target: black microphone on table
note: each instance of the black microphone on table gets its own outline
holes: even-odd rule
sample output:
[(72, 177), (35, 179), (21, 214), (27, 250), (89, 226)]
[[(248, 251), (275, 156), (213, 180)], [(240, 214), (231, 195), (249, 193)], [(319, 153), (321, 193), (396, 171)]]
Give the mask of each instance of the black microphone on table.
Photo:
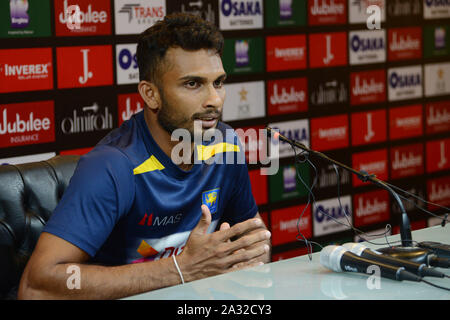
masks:
[(381, 262), (379, 262), (369, 259), (361, 257), (349, 251), (344, 246), (328, 245), (321, 250), (320, 255), (320, 263), (327, 268), (337, 272), (346, 272), (368, 273), (370, 267), (377, 266), (380, 272), (379, 275), (382, 277), (400, 281), (406, 280), (419, 282), (423, 280), (421, 277), (415, 274), (405, 270), (405, 267), (400, 267)]
[(372, 250), (362, 244), (358, 243), (346, 243), (342, 245), (344, 248), (360, 257), (366, 258), (378, 262), (380, 262), (399, 267), (404, 267), (406, 271), (411, 272), (419, 276), (424, 277), (426, 276), (443, 278), (447, 275), (443, 273), (427, 266), (427, 264), (423, 263), (419, 263), (407, 260), (395, 258), (391, 256), (383, 254), (375, 250)]

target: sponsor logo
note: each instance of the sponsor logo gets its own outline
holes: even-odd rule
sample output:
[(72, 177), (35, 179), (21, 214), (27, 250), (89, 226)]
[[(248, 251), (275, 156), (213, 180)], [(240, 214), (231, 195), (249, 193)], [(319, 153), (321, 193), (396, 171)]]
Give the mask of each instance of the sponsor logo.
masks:
[(113, 128), (113, 117), (109, 110), (108, 106), (104, 107), (103, 113), (99, 113), (99, 106), (97, 102), (95, 102), (91, 105), (83, 106), (80, 113), (77, 109), (74, 109), (72, 115), (67, 117), (63, 118), (61, 122), (61, 130), (63, 134), (85, 133), (104, 130), (108, 130)]
[[(298, 164), (297, 166), (291, 165), (282, 166), (280, 170), (276, 174), (269, 177), (269, 182), (270, 190), (269, 188), (270, 202), (272, 203), (290, 199), (302, 197), (307, 195), (308, 191), (305, 186), (310, 184), (310, 179), (309, 168), (307, 164)], [(300, 177), (302, 180), (301, 182)]]
[(308, 0), (309, 8), (309, 25), (320, 25), (341, 24), (345, 24), (347, 21), (347, 0)]
[(107, 89), (99, 90), (96, 95), (96, 99), (85, 98), (81, 96), (77, 99), (74, 98), (70, 101), (61, 97), (56, 104), (57, 109), (56, 116), (56, 121), (57, 143), (64, 143), (65, 148), (81, 148), (92, 146), (85, 141), (99, 141), (109, 132), (117, 126), (117, 109), (112, 107), (114, 104), (113, 96), (109, 94)]
[(60, 47), (56, 49), (57, 58), (58, 88), (68, 88), (93, 86), (112, 85), (113, 79), (111, 62), (113, 61), (112, 56), (112, 47), (109, 45), (100, 46), (80, 47)]
[[(370, 175), (375, 175), (378, 179), (383, 180), (388, 180), (387, 150), (385, 149), (378, 150), (358, 153), (353, 154), (352, 157), (353, 168), (358, 171), (364, 171)], [(353, 185), (354, 187), (370, 184), (370, 182), (363, 182), (355, 175), (353, 175)]]
[(421, 26), (416, 28), (403, 28), (389, 29), (388, 34), (389, 48), (388, 59), (391, 61), (411, 59), (420, 59), (422, 56), (422, 30)]
[(296, 236), (300, 233), (306, 238), (311, 238), (312, 234), (311, 206), (306, 207), (306, 205), (299, 205), (301, 206), (290, 207), (272, 211), (270, 216), (271, 220), (272, 234), (272, 245), (277, 245), (296, 241)]
[(386, 100), (386, 88), (385, 79), (386, 75), (385, 70), (378, 70), (374, 71), (370, 71), (351, 73), (350, 82), (351, 80), (351, 104), (356, 105), (372, 103), (383, 102)]
[(137, 63), (136, 52), (137, 47), (136, 44), (122, 44), (120, 45), (116, 45), (116, 53), (117, 59), (116, 63), (117, 73), (117, 84), (124, 84), (139, 83), (139, 72)]
[(266, 39), (267, 71), (272, 71), (293, 70), (306, 68), (306, 35), (289, 35), (287, 36), (268, 36)]
[(349, 2), (349, 22), (352, 24), (362, 23), (366, 23), (366, 22), (370, 16), (367, 12), (367, 8), (374, 5), (381, 9), (381, 22), (384, 22), (386, 17), (386, 9), (385, 0), (353, 0)]
[(246, 119), (264, 117), (265, 115), (265, 87), (263, 81), (258, 81), (254, 82), (246, 82), (242, 83), (226, 84), (225, 87), (227, 94), (227, 98), (224, 104), (222, 117), (223, 121), (229, 121)]
[(52, 52), (51, 48), (40, 48), (38, 49), (10, 49), (0, 50), (0, 93), (27, 91), (42, 90), (48, 90), (53, 88), (53, 73)]
[(386, 37), (385, 30), (370, 30), (368, 31), (355, 31), (349, 32), (349, 41), (350, 63), (352, 65), (367, 64), (371, 63), (386, 62)]
[(426, 142), (426, 153), (427, 159), (426, 163), (427, 173), (435, 172), (437, 171), (446, 170), (450, 168), (450, 163), (449, 159), (450, 151), (450, 139), (443, 139), (445, 140), (430, 141)]
[(295, 78), (293, 79), (284, 79), (268, 81), (267, 85), (268, 89), (268, 114), (271, 115), (293, 113), (306, 111), (308, 107), (307, 78)]
[(237, 39), (226, 39), (225, 41), (223, 57), (224, 57), (223, 62), (224, 69), (230, 74), (246, 74), (250, 73), (261, 72), (264, 70), (263, 55), (263, 40), (260, 36), (255, 38)]
[(217, 1), (211, 0), (180, 0), (176, 1), (167, 1), (167, 12), (179, 12), (186, 13), (199, 16), (204, 19), (216, 25), (218, 20), (217, 15), (217, 8), (218, 6)]
[(433, 19), (446, 18), (450, 17), (450, 1), (448, 0), (424, 0), (424, 18), (427, 19)]
[(306, 25), (307, 20), (306, 5), (306, 0), (280, 0), (278, 1), (264, 1), (265, 9), (264, 9), (267, 13), (265, 16), (265, 26), (270, 28), (275, 27), (298, 26)]
[(353, 200), (354, 202), (355, 213), (354, 218), (355, 227), (365, 226), (389, 220), (390, 216), (389, 205), (389, 196), (388, 192), (384, 190), (374, 191), (355, 195)]
[(433, 64), (428, 64), (424, 66), (425, 80), (425, 96), (429, 97), (434, 96), (445, 95), (450, 94), (450, 63), (437, 63)]
[[(334, 167), (334, 166), (328, 163), (324, 163), (324, 164), (317, 166), (318, 172), (317, 176), (318, 178), (317, 180), (316, 189), (320, 189), (333, 188), (337, 186), (338, 180), (338, 176)], [(339, 173), (339, 180), (341, 186), (350, 184), (350, 172), (342, 169), (338, 169)], [(346, 163), (348, 161), (344, 160), (340, 162)], [(337, 157), (332, 157), (335, 159)]]
[[(305, 146), (309, 146), (309, 123), (307, 119), (297, 120), (284, 122), (272, 123), (268, 125), (271, 128), (279, 131), (279, 133), (289, 138), (297, 141), (305, 145)], [(271, 141), (271, 147), (273, 151), (278, 145), (279, 158), (283, 158), (287, 157), (294, 156), (294, 152), (291, 145), (283, 141), (276, 140), (272, 138)]]
[[(439, 205), (444, 206), (450, 206), (450, 176), (446, 176), (427, 181), (427, 188), (428, 200)], [(439, 208), (429, 203), (428, 208), (430, 210), (435, 210), (439, 209)]]
[(423, 131), (422, 118), (422, 105), (415, 105), (389, 109), (389, 125), (390, 139), (400, 139), (418, 136), (422, 135)]
[(351, 114), (352, 132), (352, 145), (356, 146), (379, 142), (386, 141), (387, 137), (386, 112), (385, 110), (374, 110), (374, 111), (355, 113)]
[(29, 7), (28, 0), (11, 0), (9, 1), (10, 7), (10, 11), (11, 27), (14, 28), (25, 28), (29, 25), (30, 21), (30, 18), (28, 12)]
[(311, 119), (311, 144), (313, 149), (318, 150), (329, 150), (339, 148), (343, 148), (348, 146), (348, 140), (349, 136), (348, 131), (348, 115), (339, 115), (335, 116)]
[(173, 215), (164, 216), (154, 215), (152, 212), (149, 216), (146, 212), (144, 216), (138, 223), (139, 226), (158, 227), (172, 225), (176, 224), (180, 222), (182, 217), (182, 214), (180, 213)]
[(389, 101), (396, 101), (401, 100), (418, 98), (422, 97), (423, 93), (422, 84), (422, 66), (412, 66), (410, 67), (405, 67), (393, 68), (388, 70), (388, 80), (389, 84), (388, 91), (388, 95)]
[[(57, 36), (72, 36), (95, 35), (104, 35), (111, 34), (110, 1), (108, 0), (98, 0), (94, 1), (90, 0), (57, 0), (55, 3), (55, 31)], [(76, 11), (74, 15), (71, 15), (71, 7), (76, 6)]]
[[(153, 239), (147, 239), (139, 241), (136, 244), (137, 249), (132, 250), (135, 251), (129, 254), (135, 256), (135, 259), (130, 259), (129, 263), (139, 263), (147, 261), (155, 261), (163, 258), (167, 258), (173, 255), (177, 255), (181, 253), (189, 236), (190, 231), (185, 232), (177, 233), (161, 238)], [(218, 224), (213, 221), (211, 225), (215, 227)], [(136, 251), (138, 255), (136, 258)]]
[(390, 152), (391, 162), (391, 179), (394, 179), (423, 174), (424, 167), (423, 144), (416, 144), (410, 145), (397, 147), (393, 147)]
[(443, 102), (434, 102), (426, 105), (426, 130), (427, 134), (431, 134), (450, 131), (450, 101)]
[(154, 0), (150, 1), (138, 0), (115, 0), (115, 18), (116, 34), (138, 34), (150, 27), (159, 20), (163, 19), (166, 14), (166, 5), (164, 0)]
[(55, 142), (54, 121), (54, 101), (42, 101), (40, 102), (35, 102), (23, 103), (0, 105), (0, 148), (42, 143)]
[(402, 17), (420, 16), (419, 19), (422, 15), (422, 11), (421, 0), (388, 0), (387, 3), (387, 13), (391, 18)]
[(0, 38), (15, 38), (38, 37), (47, 37), (51, 36), (51, 16), (50, 1), (48, 0), (33, 1), (23, 0), (6, 0), (0, 2)]
[(310, 107), (319, 107), (333, 105), (348, 105), (348, 81), (344, 75), (337, 75), (335, 76), (329, 75), (326, 80), (322, 77), (317, 76), (308, 78), (309, 82), (308, 85), (310, 89)]
[(263, 27), (263, 5), (262, 0), (220, 0), (219, 5), (220, 14), (219, 25), (221, 30), (248, 29), (255, 29)]
[(211, 214), (213, 214), (217, 212), (218, 206), (219, 194), (220, 188), (215, 188), (215, 189), (203, 192), (202, 195), (202, 204), (206, 205), (209, 209)]
[(347, 64), (347, 37), (345, 32), (337, 32), (339, 33), (317, 34), (313, 34), (309, 35), (310, 53), (309, 59), (311, 68), (342, 66)]
[(314, 210), (314, 221), (313, 225), (314, 229), (314, 236), (316, 237), (343, 231), (350, 229), (350, 225), (352, 220), (352, 213), (351, 196), (343, 196), (339, 199), (335, 198), (321, 201), (317, 201)]
[(144, 102), (142, 98), (139, 93), (132, 93), (130, 94), (122, 94), (118, 95), (118, 125), (120, 126), (124, 121), (129, 120), (131, 116), (143, 110), (144, 106)]

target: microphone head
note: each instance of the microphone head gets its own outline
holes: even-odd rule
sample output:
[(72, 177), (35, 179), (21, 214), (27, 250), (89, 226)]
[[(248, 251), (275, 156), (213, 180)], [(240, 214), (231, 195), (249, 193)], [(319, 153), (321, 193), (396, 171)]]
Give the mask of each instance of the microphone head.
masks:
[(347, 249), (341, 246), (333, 245), (329, 245), (322, 249), (320, 253), (320, 263), (325, 267), (334, 271), (338, 272), (342, 272), (342, 270), (340, 264), (341, 258), (344, 253), (348, 251)]
[(367, 247), (359, 243), (346, 243), (342, 245), (345, 248), (349, 251), (357, 255), (357, 256), (361, 256), (362, 252), (367, 249)]
[(279, 139), (280, 133), (275, 131), (274, 133), (273, 131), (273, 138), (277, 140)]

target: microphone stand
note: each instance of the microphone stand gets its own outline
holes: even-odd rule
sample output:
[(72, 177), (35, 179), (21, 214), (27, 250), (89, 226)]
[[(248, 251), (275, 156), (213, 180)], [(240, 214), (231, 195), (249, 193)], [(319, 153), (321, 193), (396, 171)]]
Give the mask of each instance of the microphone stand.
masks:
[(381, 249), (377, 249), (377, 251), (389, 251), (385, 253), (393, 254), (408, 255), (414, 252), (416, 252), (418, 248), (412, 247), (412, 238), (410, 221), (403, 204), (400, 198), (396, 192), (384, 182), (375, 177), (375, 175), (370, 175), (366, 172), (362, 171), (358, 171), (329, 157), (322, 153), (311, 149), (299, 142), (288, 138), (271, 128), (267, 126), (267, 130), (271, 133), (274, 138), (282, 140), (307, 152), (327, 161), (356, 175), (361, 181), (365, 182), (369, 181), (374, 184), (388, 191), (396, 201), (401, 211), (400, 234), (402, 247), (389, 247)]

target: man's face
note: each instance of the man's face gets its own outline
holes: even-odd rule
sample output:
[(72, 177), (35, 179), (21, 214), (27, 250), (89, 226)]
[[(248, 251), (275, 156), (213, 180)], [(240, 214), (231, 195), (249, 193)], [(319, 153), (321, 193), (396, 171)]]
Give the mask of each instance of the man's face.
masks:
[(215, 128), (221, 115), (225, 96), (225, 90), (223, 84), (226, 77), (220, 56), (212, 51), (204, 49), (196, 51), (187, 51), (180, 48), (170, 48), (167, 52), (165, 58), (165, 67), (161, 77), (160, 86), (159, 90), (161, 99), (161, 107), (157, 115), (158, 122), (167, 132), (171, 133), (176, 129), (182, 128), (189, 130), (192, 138), (194, 133), (194, 121), (200, 124), (202, 131), (212, 128)]

